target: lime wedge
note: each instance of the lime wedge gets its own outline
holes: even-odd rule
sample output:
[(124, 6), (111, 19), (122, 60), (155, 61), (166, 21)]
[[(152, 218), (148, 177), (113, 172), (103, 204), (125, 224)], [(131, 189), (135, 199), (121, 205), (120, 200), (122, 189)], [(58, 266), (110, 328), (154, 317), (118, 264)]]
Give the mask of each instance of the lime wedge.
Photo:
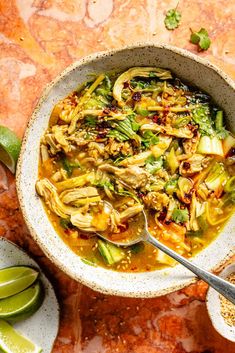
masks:
[(20, 151), (21, 146), (21, 142), (17, 136), (11, 130), (6, 127), (2, 126), (0, 126), (0, 161), (2, 161), (9, 169), (12, 173), (15, 173), (16, 165), (17, 161)]
[(27, 338), (23, 336), (18, 332), (9, 324), (3, 320), (0, 319), (0, 348), (3, 352), (8, 353), (37, 353), (42, 352), (42, 349), (36, 345)]
[(35, 269), (29, 267), (23, 266), (18, 266), (14, 267), (10, 267), (6, 268), (0, 270), (0, 299), (8, 297), (16, 294), (22, 291), (27, 288), (32, 284), (34, 283), (37, 278), (39, 274)]
[(10, 297), (6, 298), (0, 300), (0, 318), (10, 320), (15, 322), (21, 320), (25, 319), (35, 313), (41, 305), (43, 301), (44, 297), (44, 293), (42, 285), (39, 281), (28, 288), (21, 292)]

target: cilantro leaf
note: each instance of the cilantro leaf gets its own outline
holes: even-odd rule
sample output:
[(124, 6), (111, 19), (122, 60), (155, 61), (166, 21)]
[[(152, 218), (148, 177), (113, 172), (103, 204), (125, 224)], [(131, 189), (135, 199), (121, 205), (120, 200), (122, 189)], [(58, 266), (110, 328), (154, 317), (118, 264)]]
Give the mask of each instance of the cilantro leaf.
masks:
[(184, 223), (188, 221), (189, 219), (189, 214), (187, 209), (183, 209), (175, 208), (173, 211), (172, 215), (171, 217), (174, 222), (179, 223)]
[(94, 181), (93, 184), (94, 185), (98, 187), (98, 188), (102, 188), (107, 187), (109, 190), (114, 191), (114, 185), (109, 181)]
[(181, 18), (181, 14), (178, 10), (174, 9), (171, 9), (167, 11), (164, 22), (165, 23), (165, 27), (169, 30), (173, 30), (177, 28), (179, 25)]
[(145, 131), (143, 135), (142, 142), (142, 143), (145, 148), (149, 148), (152, 145), (154, 145), (158, 143), (159, 142), (159, 138), (151, 131)]
[(96, 127), (97, 122), (97, 118), (91, 115), (88, 115), (85, 119), (85, 124), (88, 126), (92, 127)]
[(72, 222), (71, 224), (70, 219), (60, 218), (60, 226), (64, 228), (64, 229), (68, 229), (73, 227)]
[(157, 171), (162, 168), (163, 164), (163, 161), (161, 157), (156, 158), (153, 156), (151, 156), (146, 159), (146, 169), (149, 173), (153, 174)]
[(210, 47), (211, 41), (208, 34), (207, 30), (205, 28), (201, 28), (198, 32), (192, 32), (190, 39), (191, 43), (196, 44), (198, 44), (200, 50), (206, 50)]

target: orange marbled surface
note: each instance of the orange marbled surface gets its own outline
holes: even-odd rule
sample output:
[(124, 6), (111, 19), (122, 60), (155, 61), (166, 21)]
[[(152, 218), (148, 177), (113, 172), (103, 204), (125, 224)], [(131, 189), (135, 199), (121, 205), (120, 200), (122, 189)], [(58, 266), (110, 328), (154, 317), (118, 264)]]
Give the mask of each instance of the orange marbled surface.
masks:
[[(222, 68), (235, 80), (235, 0), (179, 0), (178, 8), (182, 14), (181, 26), (172, 32), (166, 30), (163, 22), (166, 10), (176, 7), (177, 0), (43, 0), (0, 0), (0, 123), (8, 126), (22, 137), (28, 120), (45, 84), (70, 63), (83, 56), (94, 52), (118, 47), (138, 41), (166, 42), (197, 53), (196, 47), (189, 43), (190, 28), (198, 30), (203, 26), (207, 29), (212, 40), (212, 45), (208, 51), (199, 54)], [(35, 257), (51, 280), (59, 297), (61, 308), (60, 331), (52, 353), (185, 353), (235, 353), (235, 345), (225, 340), (216, 333), (209, 320), (204, 301), (207, 288), (202, 282), (163, 297), (152, 299), (127, 299), (99, 294), (71, 280), (48, 261), (32, 240), (23, 221), (16, 195), (14, 178), (0, 164), (0, 236), (4, 236), (19, 244)]]

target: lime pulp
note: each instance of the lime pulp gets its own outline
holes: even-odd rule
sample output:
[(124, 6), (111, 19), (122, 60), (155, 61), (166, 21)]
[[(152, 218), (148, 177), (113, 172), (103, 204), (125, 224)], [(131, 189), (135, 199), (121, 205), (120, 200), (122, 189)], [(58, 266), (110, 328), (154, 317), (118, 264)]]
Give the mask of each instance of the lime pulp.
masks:
[(37, 278), (39, 274), (35, 269), (29, 267), (23, 266), (14, 266), (16, 267), (11, 267), (5, 268), (0, 270), (0, 299), (12, 296), (22, 291), (27, 288), (34, 283)]
[(17, 331), (9, 324), (5, 321), (0, 319), (0, 348), (3, 352), (8, 353), (37, 353), (42, 352), (42, 349), (36, 345), (27, 338), (22, 335)]

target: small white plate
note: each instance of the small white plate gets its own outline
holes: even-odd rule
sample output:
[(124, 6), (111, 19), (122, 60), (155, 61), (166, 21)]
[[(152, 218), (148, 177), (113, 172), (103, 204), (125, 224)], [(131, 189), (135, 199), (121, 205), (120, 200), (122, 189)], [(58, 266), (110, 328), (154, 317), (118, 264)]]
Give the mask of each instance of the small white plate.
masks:
[[(42, 305), (36, 313), (26, 320), (15, 324), (14, 327), (31, 340), (43, 349), (43, 353), (50, 353), (57, 335), (59, 324), (59, 306), (52, 285), (41, 271), (40, 277), (43, 283), (45, 291), (45, 298)], [(29, 257), (26, 253), (17, 246), (4, 238), (0, 238), (0, 268), (18, 265), (22, 265), (31, 266), (40, 270), (40, 269), (36, 262)]]
[[(210, 287), (207, 294), (207, 299), (206, 303), (208, 312), (213, 325), (217, 332), (225, 338), (233, 342), (235, 342), (235, 326), (229, 326), (224, 319), (221, 314), (221, 305), (219, 295), (219, 293), (214, 290), (214, 289)], [(225, 279), (232, 273), (235, 272), (235, 264), (232, 264), (225, 268), (219, 275), (221, 277)]]

